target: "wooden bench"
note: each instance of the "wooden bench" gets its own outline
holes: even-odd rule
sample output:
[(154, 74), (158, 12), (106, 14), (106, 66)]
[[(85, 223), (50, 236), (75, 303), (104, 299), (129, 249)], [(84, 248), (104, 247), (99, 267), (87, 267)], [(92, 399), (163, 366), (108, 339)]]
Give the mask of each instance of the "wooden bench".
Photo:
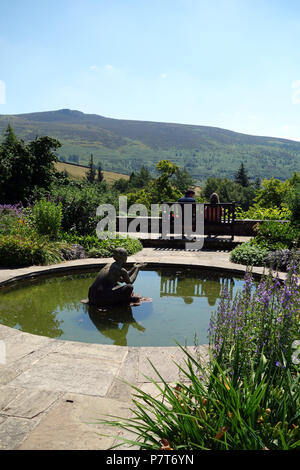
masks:
[[(235, 208), (235, 202), (225, 203), (214, 204), (204, 203), (204, 235), (210, 236), (213, 235), (230, 235), (232, 240), (234, 239)], [(167, 205), (170, 216), (170, 233), (175, 234), (174, 229), (176, 229), (176, 235), (178, 235), (178, 227), (176, 227), (176, 218), (180, 216), (180, 209), (182, 216), (182, 223), (181, 234), (184, 238), (184, 222), (185, 206), (187, 205), (192, 206), (192, 229), (194, 233), (197, 228), (196, 224), (197, 212), (203, 205), (198, 203), (180, 202), (175, 203), (173, 202), (164, 202), (163, 204)]]
[[(161, 216), (153, 217), (143, 217), (117, 216), (116, 231), (127, 232), (130, 224), (133, 220), (141, 222), (141, 227), (145, 227), (147, 232), (151, 234), (151, 228), (155, 226), (156, 228), (155, 232), (161, 235), (163, 227), (162, 220), (165, 220), (170, 229), (169, 233), (171, 237), (184, 238), (184, 217), (186, 205), (192, 206), (192, 229), (194, 233), (196, 229), (197, 212), (203, 207), (203, 204), (195, 203), (163, 202), (162, 206), (165, 210)], [(204, 234), (210, 236), (213, 235), (230, 235), (232, 240), (234, 239), (235, 207), (235, 202), (230, 203), (222, 203), (214, 205), (210, 204), (204, 204)], [(181, 208), (182, 221), (179, 227), (177, 217), (179, 220)], [(197, 235), (203, 235), (200, 231)], [(165, 206), (168, 206), (167, 211)]]

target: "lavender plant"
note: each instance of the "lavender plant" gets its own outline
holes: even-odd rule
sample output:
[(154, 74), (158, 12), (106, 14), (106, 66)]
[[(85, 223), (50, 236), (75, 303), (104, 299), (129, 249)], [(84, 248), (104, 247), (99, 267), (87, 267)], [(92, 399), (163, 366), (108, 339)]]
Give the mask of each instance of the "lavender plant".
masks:
[(271, 272), (267, 276), (266, 274), (256, 287), (250, 270), (246, 273), (244, 287), (232, 300), (225, 290), (216, 312), (211, 319), (209, 329), (209, 343), (215, 357), (220, 361), (220, 357), (224, 358), (224, 366), (233, 365), (238, 349), (240, 361), (247, 367), (247, 363), (258, 363), (262, 353), (269, 360), (278, 367), (286, 366), (286, 362), (291, 365), (292, 351), (292, 342), (300, 337), (299, 325), (300, 291), (299, 281), (296, 272), (296, 266), (288, 268), (288, 275), (284, 281), (280, 281), (278, 274), (274, 277)]

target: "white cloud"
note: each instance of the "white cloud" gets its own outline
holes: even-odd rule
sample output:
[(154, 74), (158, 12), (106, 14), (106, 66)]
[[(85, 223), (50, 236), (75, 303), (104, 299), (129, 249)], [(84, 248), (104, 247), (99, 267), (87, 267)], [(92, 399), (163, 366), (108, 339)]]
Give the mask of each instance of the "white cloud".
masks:
[(292, 94), (292, 103), (295, 104), (300, 104), (300, 80), (293, 81), (291, 87), (295, 90)]
[(106, 64), (104, 68), (105, 68), (105, 70), (109, 71), (113, 70), (113, 66), (110, 64)]
[(0, 104), (6, 104), (6, 86), (4, 81), (0, 80)]
[(160, 76), (160, 78), (165, 79), (166, 79), (168, 75), (166, 74), (168, 73), (163, 72), (165, 73), (161, 73)]
[(97, 70), (100, 68), (96, 65), (92, 65), (88, 68), (90, 68), (90, 70)]

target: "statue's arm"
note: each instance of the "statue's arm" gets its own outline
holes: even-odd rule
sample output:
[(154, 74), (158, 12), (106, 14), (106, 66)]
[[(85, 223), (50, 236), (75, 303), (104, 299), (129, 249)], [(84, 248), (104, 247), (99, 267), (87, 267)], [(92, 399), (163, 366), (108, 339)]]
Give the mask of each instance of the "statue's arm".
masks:
[(133, 267), (128, 271), (124, 268), (122, 268), (120, 277), (122, 281), (128, 284), (133, 284), (138, 274), (139, 269), (144, 266), (146, 266), (146, 263), (135, 263)]
[(131, 284), (130, 275), (130, 274), (124, 267), (121, 271), (120, 280), (121, 281), (126, 283), (127, 284)]
[(140, 267), (134, 267), (134, 269), (132, 269), (129, 271), (128, 271), (124, 268), (122, 269), (121, 278), (126, 284), (133, 284), (138, 274), (139, 268)]

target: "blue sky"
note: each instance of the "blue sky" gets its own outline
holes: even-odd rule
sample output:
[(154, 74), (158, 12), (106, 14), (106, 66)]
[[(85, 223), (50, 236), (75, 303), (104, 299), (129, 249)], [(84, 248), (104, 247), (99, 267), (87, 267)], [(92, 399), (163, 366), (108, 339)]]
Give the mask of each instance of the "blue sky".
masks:
[(114, 118), (215, 126), (249, 134), (274, 136), (300, 140), (300, 0), (44, 0), (2, 0), (0, 7), (0, 114), (15, 114), (69, 108)]

